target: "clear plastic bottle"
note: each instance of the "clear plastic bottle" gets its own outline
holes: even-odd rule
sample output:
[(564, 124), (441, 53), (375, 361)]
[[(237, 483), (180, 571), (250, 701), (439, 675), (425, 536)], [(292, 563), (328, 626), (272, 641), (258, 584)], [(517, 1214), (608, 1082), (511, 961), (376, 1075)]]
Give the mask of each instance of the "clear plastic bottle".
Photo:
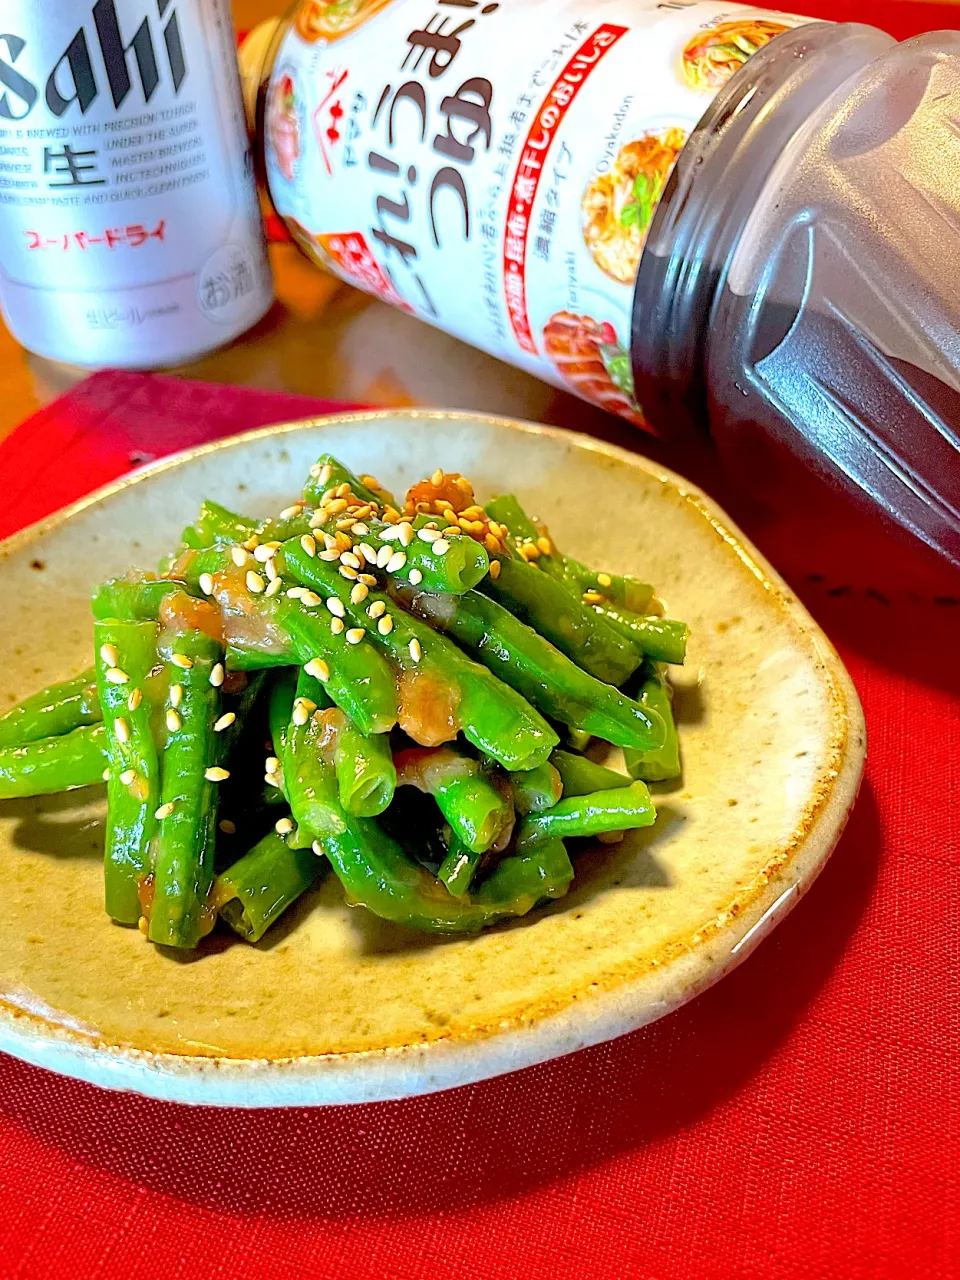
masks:
[(275, 206), (306, 253), (321, 266), (440, 327), (674, 441), (709, 432), (756, 494), (799, 493), (816, 473), (960, 564), (960, 309), (952, 272), (960, 230), (960, 34), (942, 33), (899, 44), (878, 30), (854, 24), (835, 25), (707, 0), (520, 0), (512, 6), (470, 0), (301, 0), (246, 71), (259, 84), (258, 115), (264, 173)]

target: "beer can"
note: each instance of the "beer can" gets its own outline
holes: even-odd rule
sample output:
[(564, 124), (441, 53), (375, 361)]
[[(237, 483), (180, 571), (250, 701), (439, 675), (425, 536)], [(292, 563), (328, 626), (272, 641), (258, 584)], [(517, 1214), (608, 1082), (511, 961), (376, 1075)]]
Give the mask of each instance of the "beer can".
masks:
[(29, 0), (5, 0), (0, 18), (0, 301), (8, 328), (25, 347), (43, 356), (88, 367), (148, 368), (185, 362), (230, 341), (257, 321), (272, 303), (272, 287), (244, 118), (228, 0), (57, 0), (56, 5)]

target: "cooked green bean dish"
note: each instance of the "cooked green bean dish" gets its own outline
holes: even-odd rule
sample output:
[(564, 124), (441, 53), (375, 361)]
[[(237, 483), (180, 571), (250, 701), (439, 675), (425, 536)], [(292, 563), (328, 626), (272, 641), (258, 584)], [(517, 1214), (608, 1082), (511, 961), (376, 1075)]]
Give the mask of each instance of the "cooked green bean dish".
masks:
[[(247, 518), (208, 500), (159, 569), (107, 581), (93, 593), (93, 666), (0, 714), (0, 799), (43, 795), (107, 782), (104, 899), (107, 915), (164, 947), (194, 948), (219, 922), (253, 943), (328, 872), (340, 881), (347, 901), (395, 923), (436, 933), (472, 933), (565, 895), (575, 875), (566, 841), (591, 836), (613, 843), (627, 830), (653, 825), (657, 815), (646, 784), (679, 776), (680, 752), (665, 664), (684, 662), (687, 627), (661, 616), (653, 587), (629, 576), (598, 571), (560, 552), (546, 528), (527, 515), (512, 494), (480, 506), (469, 479), (439, 470), (396, 500), (376, 481), (325, 455), (313, 466), (301, 495), (270, 520)], [(595, 762), (611, 748), (623, 771)]]

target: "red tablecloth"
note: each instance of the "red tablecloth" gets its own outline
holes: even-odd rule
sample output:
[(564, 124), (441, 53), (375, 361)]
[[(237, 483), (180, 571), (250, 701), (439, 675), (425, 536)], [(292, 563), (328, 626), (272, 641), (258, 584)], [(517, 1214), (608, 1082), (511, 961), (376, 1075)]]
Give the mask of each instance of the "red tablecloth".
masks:
[[(490, 1280), (637, 1277), (666, 1280), (748, 1277), (802, 1280), (958, 1276), (958, 1161), (960, 1125), (957, 904), (960, 887), (960, 679), (957, 674), (960, 590), (893, 600), (832, 548), (826, 577), (814, 550), (800, 592), (839, 645), (864, 700), (871, 754), (861, 798), (838, 850), (815, 886), (776, 933), (733, 975), (680, 1012), (619, 1041), (491, 1082), (409, 1102), (312, 1111), (258, 1112), (196, 1110), (108, 1093), (44, 1073), (0, 1055), (0, 1277), (141, 1280), (340, 1278), (344, 1280)], [(326, 408), (303, 398), (125, 375), (99, 375), (19, 429), (0, 449), (0, 524), (7, 533), (145, 459), (227, 432)]]

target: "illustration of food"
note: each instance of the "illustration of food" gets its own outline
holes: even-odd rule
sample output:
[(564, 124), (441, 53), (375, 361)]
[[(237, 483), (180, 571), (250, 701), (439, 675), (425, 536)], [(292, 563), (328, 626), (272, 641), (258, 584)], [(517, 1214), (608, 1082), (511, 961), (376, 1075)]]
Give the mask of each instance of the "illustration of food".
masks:
[(599, 322), (588, 316), (579, 316), (567, 311), (561, 311), (552, 316), (543, 330), (543, 339), (546, 352), (567, 385), (581, 397), (640, 426), (645, 426), (643, 415), (635, 399), (629, 353), (620, 345), (612, 324)]
[(683, 73), (687, 82), (696, 89), (714, 91), (723, 86), (749, 57), (774, 37), (790, 29), (786, 24), (770, 20), (746, 18), (722, 23), (710, 29), (699, 32), (688, 41), (682, 52)]
[(303, 0), (295, 20), (296, 31), (307, 41), (314, 42), (322, 40), (329, 43), (342, 38), (361, 25), (387, 4), (390, 0)]
[(646, 233), (670, 171), (688, 136), (682, 128), (670, 127), (657, 132), (648, 133), (622, 147), (610, 169), (594, 178), (587, 186), (581, 202), (583, 238), (594, 260), (603, 271), (617, 281), (631, 285), (635, 278)]
[(272, 86), (267, 114), (269, 140), (280, 172), (289, 181), (293, 181), (295, 165), (300, 153), (299, 124), (296, 107), (295, 84), (289, 75), (283, 73)]

